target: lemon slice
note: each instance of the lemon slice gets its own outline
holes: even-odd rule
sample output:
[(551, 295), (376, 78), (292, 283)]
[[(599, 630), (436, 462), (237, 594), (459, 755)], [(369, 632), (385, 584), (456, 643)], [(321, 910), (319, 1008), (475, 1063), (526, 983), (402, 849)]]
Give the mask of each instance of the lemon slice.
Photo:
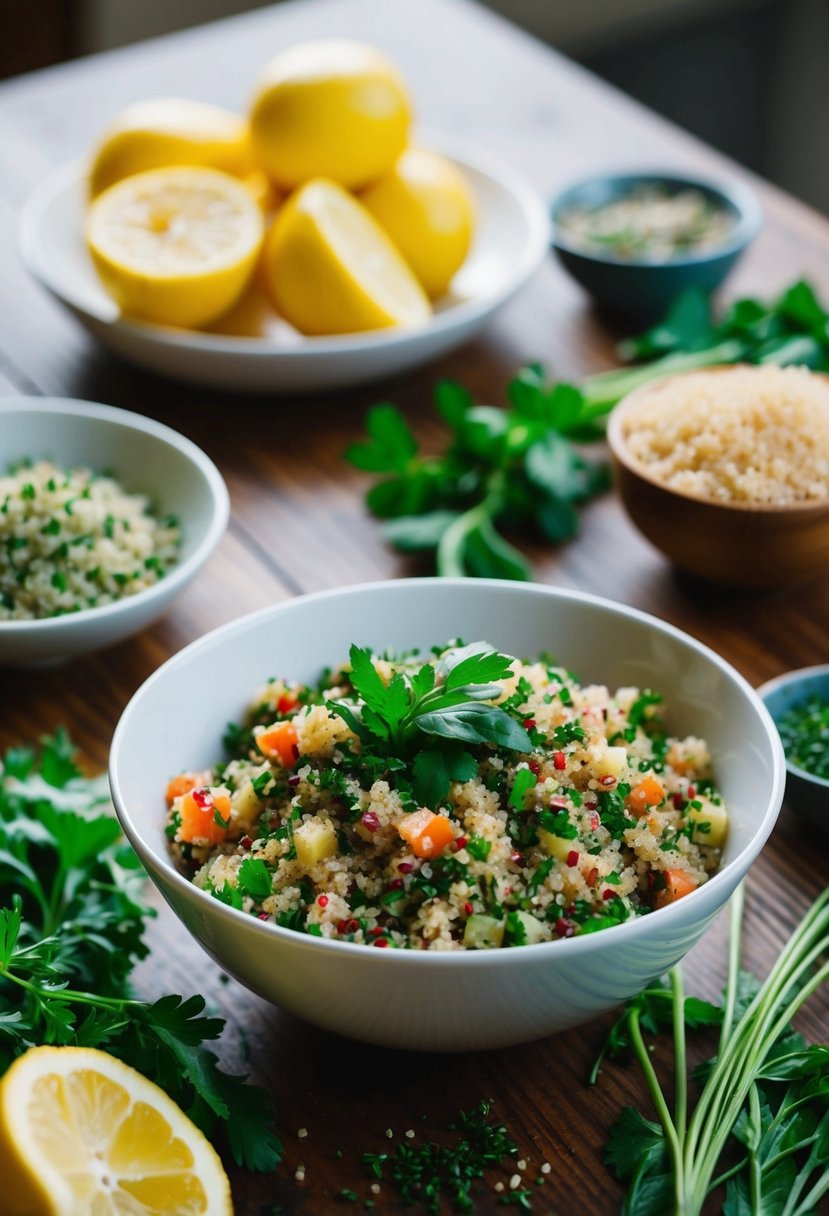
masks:
[(426, 294), (394, 245), (361, 204), (335, 183), (318, 178), (295, 193), (277, 215), (265, 245), (264, 270), (271, 295), (280, 314), (302, 333), (316, 335), (347, 333), (395, 326), (414, 327), (426, 324), (432, 312)]
[(362, 203), (395, 243), (429, 296), (435, 298), (443, 294), (467, 256), (472, 240), (474, 224), (474, 207), (469, 189), (460, 171), (443, 157), (426, 149), (410, 148), (405, 151), (389, 174), (377, 181), (360, 195)]
[(137, 173), (166, 166), (190, 164), (242, 175), (251, 170), (248, 125), (242, 117), (218, 106), (193, 100), (167, 97), (138, 101), (118, 113), (101, 138), (94, 155), (90, 169), (90, 191), (92, 198), (119, 180)]
[(161, 1089), (134, 1070), (103, 1051), (85, 1048), (36, 1047), (29, 1050), (11, 1066), (0, 1085), (0, 1168), (4, 1216), (233, 1216), (229, 1182), (217, 1155), (203, 1135)]
[(126, 315), (163, 324), (191, 328), (209, 323), (232, 306), (248, 282), (263, 240), (264, 222), (260, 207), (242, 182), (222, 172), (202, 168), (178, 167), (159, 169), (131, 176), (104, 191), (90, 206), (86, 227), (87, 245), (104, 286)]

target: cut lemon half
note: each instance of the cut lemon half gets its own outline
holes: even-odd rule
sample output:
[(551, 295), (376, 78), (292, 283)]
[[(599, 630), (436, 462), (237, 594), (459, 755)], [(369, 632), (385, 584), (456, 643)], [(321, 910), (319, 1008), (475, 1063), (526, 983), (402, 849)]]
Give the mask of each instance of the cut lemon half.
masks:
[(349, 333), (396, 326), (415, 327), (427, 323), (432, 309), (422, 287), (392, 242), (360, 203), (335, 183), (318, 178), (295, 193), (277, 214), (264, 249), (264, 271), (269, 290), (280, 314), (303, 334), (318, 335)]
[(194, 328), (211, 322), (232, 306), (248, 282), (261, 247), (264, 223), (260, 207), (242, 182), (222, 172), (202, 168), (178, 167), (155, 170), (131, 176), (104, 191), (90, 205), (86, 227), (86, 243), (105, 288), (127, 315), (165, 325)]
[(119, 113), (101, 137), (90, 167), (90, 193), (93, 198), (119, 180), (137, 173), (166, 166), (190, 164), (242, 175), (251, 169), (248, 126), (244, 118), (218, 106), (188, 99), (167, 97), (150, 99), (134, 103)]
[(11, 1066), (0, 1085), (0, 1168), (4, 1216), (233, 1216), (229, 1183), (218, 1156), (204, 1136), (162, 1090), (139, 1073), (108, 1054), (95, 1049), (64, 1047), (31, 1048)]

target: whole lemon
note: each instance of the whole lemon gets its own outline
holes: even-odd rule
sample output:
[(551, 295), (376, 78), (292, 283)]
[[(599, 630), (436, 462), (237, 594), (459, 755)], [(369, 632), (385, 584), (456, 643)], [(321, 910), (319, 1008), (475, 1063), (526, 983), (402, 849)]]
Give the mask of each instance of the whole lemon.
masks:
[(367, 188), (361, 195), (361, 202), (394, 242), (429, 296), (435, 298), (443, 294), (468, 254), (474, 231), (474, 207), (471, 193), (461, 172), (446, 158), (425, 149), (412, 148), (404, 152), (390, 173)]
[(99, 141), (90, 170), (90, 194), (94, 198), (105, 189), (126, 177), (149, 170), (174, 165), (197, 165), (235, 174), (245, 174), (251, 169), (247, 124), (241, 116), (215, 105), (187, 99), (166, 97), (145, 100), (130, 105), (116, 116)]
[(256, 90), (250, 113), (251, 142), (255, 159), (278, 184), (292, 189), (315, 177), (323, 177), (355, 190), (388, 172), (405, 146), (411, 119), (410, 105), (404, 82), (391, 62), (376, 49), (347, 39), (302, 43), (276, 57), (266, 68)]

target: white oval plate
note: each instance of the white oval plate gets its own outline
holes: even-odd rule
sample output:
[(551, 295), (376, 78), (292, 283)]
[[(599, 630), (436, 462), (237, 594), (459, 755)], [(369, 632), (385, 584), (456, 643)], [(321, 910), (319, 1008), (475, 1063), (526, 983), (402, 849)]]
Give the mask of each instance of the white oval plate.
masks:
[[(249, 337), (223, 333), (176, 329), (127, 320), (100, 284), (83, 240), (83, 219), (86, 197), (85, 165), (76, 162), (55, 171), (30, 194), (21, 214), (19, 237), (22, 258), (31, 273), (101, 341), (126, 359), (164, 375), (212, 387), (259, 392), (309, 391), (338, 388), (389, 376), (422, 364), (467, 341), (524, 285), (546, 255), (550, 240), (550, 225), (544, 201), (522, 177), (489, 156), (467, 150), (442, 138), (428, 136), (422, 142), (447, 154), (462, 171), (472, 191), (477, 214), (476, 231), (472, 249), (445, 297), (438, 301), (433, 319), (417, 330), (387, 330), (329, 337), (304, 337), (276, 318), (265, 337)], [(232, 318), (225, 318), (224, 329), (232, 328)]]

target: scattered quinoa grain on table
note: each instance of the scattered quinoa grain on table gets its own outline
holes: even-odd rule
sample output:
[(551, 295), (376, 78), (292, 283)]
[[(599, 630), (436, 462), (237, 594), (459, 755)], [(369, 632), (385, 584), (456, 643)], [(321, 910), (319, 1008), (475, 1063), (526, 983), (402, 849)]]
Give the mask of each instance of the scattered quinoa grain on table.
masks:
[(727, 832), (727, 811), (713, 783), (708, 745), (697, 737), (672, 738), (663, 722), (661, 696), (649, 690), (582, 685), (565, 668), (545, 660), (523, 662), (476, 643), (436, 647), (431, 658), (378, 656), (352, 646), (351, 659), (315, 688), (275, 677), (257, 692), (245, 721), (227, 732), (231, 758), (207, 770), (181, 772), (169, 782), (167, 832), (175, 862), (200, 888), (234, 907), (300, 933), (377, 948), (452, 950), (526, 945), (594, 932), (651, 912), (695, 890), (717, 869)]
[(66, 470), (44, 460), (34, 463), (22, 462), (0, 478), (0, 622), (39, 619), (102, 606), (132, 595), (155, 584), (177, 560), (182, 534), (173, 518), (155, 518), (144, 495), (127, 493), (113, 477), (78, 468)]

